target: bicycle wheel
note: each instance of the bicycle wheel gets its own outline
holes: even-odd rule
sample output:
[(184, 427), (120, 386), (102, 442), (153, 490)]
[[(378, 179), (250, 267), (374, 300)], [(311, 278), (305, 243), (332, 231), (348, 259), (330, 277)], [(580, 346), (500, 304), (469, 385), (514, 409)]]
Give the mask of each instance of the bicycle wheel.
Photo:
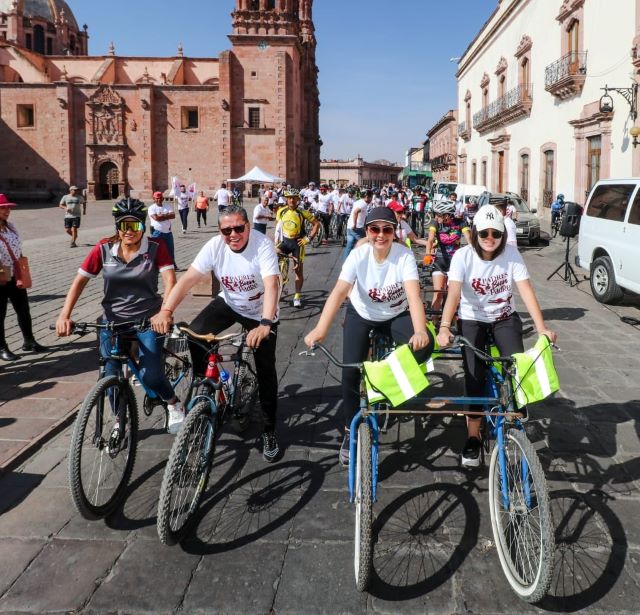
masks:
[(281, 281), (281, 297), (285, 296), (286, 287), (288, 283), (289, 279), (289, 258), (285, 256), (281, 256), (279, 259), (279, 266)]
[(327, 237), (327, 239), (332, 238), (337, 238), (338, 220), (337, 215), (333, 214), (330, 220), (329, 231), (329, 237)]
[(341, 246), (345, 248), (347, 241), (347, 227), (346, 222), (343, 222), (341, 226)]
[[(93, 520), (108, 516), (117, 506), (124, 495), (134, 466), (138, 434), (138, 408), (134, 393), (127, 381), (120, 381), (116, 375), (100, 379), (86, 397), (77, 416), (71, 439), (69, 462), (69, 486), (72, 499), (77, 510), (86, 519)], [(112, 411), (109, 396), (111, 390), (114, 406), (118, 409), (118, 418)]]
[(193, 382), (193, 366), (191, 362), (191, 357), (188, 345), (188, 340), (184, 337), (180, 336), (178, 337), (168, 337), (165, 341), (165, 348), (166, 352), (163, 354), (165, 365), (165, 373), (169, 379), (176, 395), (186, 406), (190, 398), (192, 382)]
[(355, 540), (354, 563), (357, 591), (365, 591), (369, 583), (371, 575), (373, 554), (372, 523), (372, 440), (370, 426), (365, 421), (359, 425), (356, 452), (356, 474), (355, 497), (356, 510), (355, 521)]
[(318, 231), (313, 240), (313, 245), (318, 248), (321, 244), (324, 237), (324, 228), (322, 224), (320, 224)]
[(254, 359), (252, 350), (248, 347), (244, 347), (242, 353), (242, 358), (237, 368), (238, 372), (234, 390), (233, 421), (233, 426), (236, 431), (240, 433), (244, 432), (249, 425), (252, 412), (258, 399), (258, 382), (254, 365)]
[(158, 505), (157, 522), (157, 529), (160, 540), (166, 545), (173, 545), (180, 541), (187, 531), (189, 523), (198, 507), (207, 483), (214, 452), (214, 425), (208, 400), (202, 400), (189, 412), (182, 427), (173, 444), (163, 477)]
[[(511, 429), (505, 433), (504, 444), (506, 472), (503, 476), (500, 466), (498, 445), (494, 446), (490, 462), (489, 481), (490, 514), (494, 538), (503, 572), (512, 588), (519, 597), (527, 602), (534, 603), (542, 599), (548, 592), (552, 579), (554, 559), (554, 531), (546, 482), (542, 467), (533, 447), (522, 431)], [(509, 497), (509, 510), (504, 509), (502, 491), (504, 485)]]
[(557, 236), (559, 229), (559, 224), (556, 222), (554, 222), (551, 227), (552, 234), (552, 238), (554, 238)]

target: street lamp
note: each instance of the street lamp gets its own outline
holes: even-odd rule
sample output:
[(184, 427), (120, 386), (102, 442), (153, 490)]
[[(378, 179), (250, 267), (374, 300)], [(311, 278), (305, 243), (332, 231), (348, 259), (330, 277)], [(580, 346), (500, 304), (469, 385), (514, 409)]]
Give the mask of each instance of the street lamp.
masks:
[(613, 100), (609, 93), (610, 91), (615, 92), (623, 96), (630, 106), (630, 116), (634, 121), (637, 117), (637, 106), (638, 84), (634, 83), (630, 88), (609, 88), (608, 85), (600, 89), (604, 90), (604, 94), (601, 98), (599, 104), (599, 110), (603, 113), (611, 113), (614, 109)]
[(634, 126), (630, 128), (629, 133), (633, 138), (632, 144), (634, 148), (638, 146), (640, 142), (638, 138), (640, 135), (640, 127), (636, 126)]

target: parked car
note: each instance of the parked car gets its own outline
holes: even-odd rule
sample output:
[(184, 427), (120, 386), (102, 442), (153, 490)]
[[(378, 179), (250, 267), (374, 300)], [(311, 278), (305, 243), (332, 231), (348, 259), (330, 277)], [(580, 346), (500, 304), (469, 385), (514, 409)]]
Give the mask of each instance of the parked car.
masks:
[(622, 299), (625, 289), (640, 294), (640, 177), (630, 179), (611, 179), (598, 181), (591, 191), (581, 220), (576, 265), (590, 271), (590, 283), (593, 296), (600, 302), (608, 304), (615, 303)]
[(516, 229), (518, 241), (527, 241), (529, 245), (534, 246), (539, 243), (540, 235), (540, 222), (536, 214), (536, 209), (530, 209), (525, 201), (517, 194), (512, 192), (500, 193), (492, 193), (488, 191), (479, 196), (478, 203), (478, 208), (491, 203), (493, 199), (502, 199), (507, 198), (510, 204), (516, 208)]

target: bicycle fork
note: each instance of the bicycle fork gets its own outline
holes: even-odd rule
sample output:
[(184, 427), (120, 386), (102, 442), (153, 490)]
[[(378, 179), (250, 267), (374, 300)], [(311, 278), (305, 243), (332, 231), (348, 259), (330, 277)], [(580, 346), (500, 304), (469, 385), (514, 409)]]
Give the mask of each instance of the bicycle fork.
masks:
[(377, 417), (373, 414), (362, 415), (366, 408), (359, 411), (352, 420), (350, 427), (350, 452), (348, 472), (348, 484), (351, 504), (355, 501), (356, 467), (356, 463), (358, 430), (360, 423), (364, 421), (368, 424), (372, 432), (372, 442), (371, 446), (372, 450), (372, 501), (377, 502), (378, 455), (379, 443), (379, 429)]
[[(511, 500), (509, 480), (507, 468), (508, 462), (506, 452), (505, 443), (506, 439), (504, 426), (505, 420), (502, 416), (497, 419), (496, 432), (496, 446), (498, 446), (498, 457), (501, 480), (501, 492), (503, 509), (510, 512)], [(526, 458), (523, 456), (520, 461), (521, 478), (524, 500), (528, 510), (532, 509), (532, 501), (531, 488), (529, 482), (529, 467)]]

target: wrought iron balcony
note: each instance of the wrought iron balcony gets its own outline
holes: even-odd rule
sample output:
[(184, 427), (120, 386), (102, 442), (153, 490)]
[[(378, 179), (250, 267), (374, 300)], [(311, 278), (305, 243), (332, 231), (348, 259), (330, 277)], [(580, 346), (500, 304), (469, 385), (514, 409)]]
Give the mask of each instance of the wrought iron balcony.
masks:
[(484, 133), (497, 127), (512, 122), (521, 117), (529, 116), (532, 104), (532, 84), (521, 84), (479, 111), (473, 115), (473, 127), (481, 133)]
[(570, 52), (545, 68), (545, 89), (555, 96), (561, 99), (565, 99), (578, 94), (582, 91), (585, 81), (587, 73), (587, 52)]
[(468, 141), (470, 139), (471, 135), (471, 128), (467, 126), (466, 120), (458, 124), (458, 136), (464, 140), (464, 141)]

